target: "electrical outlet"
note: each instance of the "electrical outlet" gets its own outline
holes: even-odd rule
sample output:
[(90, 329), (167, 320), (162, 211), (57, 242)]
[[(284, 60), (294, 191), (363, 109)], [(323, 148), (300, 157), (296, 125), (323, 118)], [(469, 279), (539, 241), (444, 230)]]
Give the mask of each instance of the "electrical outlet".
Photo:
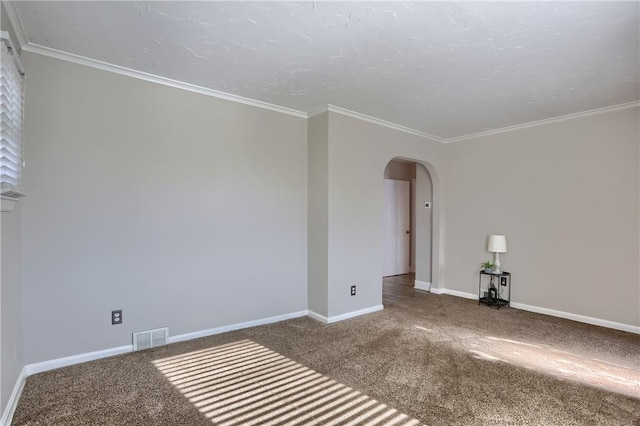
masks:
[(123, 320), (122, 315), (122, 310), (113, 310), (111, 313), (111, 317), (112, 325), (115, 325), (122, 324)]
[(501, 277), (501, 281), (500, 282), (501, 286), (506, 286), (507, 284), (507, 278), (505, 277)]
[(354, 285), (353, 284), (350, 288), (350, 292), (351, 296), (355, 296), (356, 294), (356, 286)]

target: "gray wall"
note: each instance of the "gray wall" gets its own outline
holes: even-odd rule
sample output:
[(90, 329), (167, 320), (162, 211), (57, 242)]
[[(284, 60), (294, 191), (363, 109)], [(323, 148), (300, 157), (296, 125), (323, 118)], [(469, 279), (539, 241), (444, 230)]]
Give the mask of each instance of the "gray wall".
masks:
[(520, 303), (613, 321), (636, 326), (640, 324), (639, 229), (639, 109), (634, 108), (464, 141), (447, 144), (446, 197), (446, 288), (471, 293), (477, 292), (477, 273), (481, 262), (493, 258), (486, 251), (486, 236), (501, 232), (507, 236), (508, 252), (500, 257), (503, 268), (513, 273), (513, 300)]
[[(638, 108), (542, 126), (447, 145), (331, 112), (306, 120), (129, 78), (32, 54), (22, 57), (28, 72), (25, 129), (29, 165), (23, 174), (27, 196), (13, 213), (2, 215), (2, 401), (3, 405), (25, 361), (29, 363), (129, 344), (132, 331), (168, 325), (173, 335), (309, 309), (330, 317), (381, 304), (383, 178), (385, 165), (394, 157), (425, 163), (432, 181), (433, 259), (431, 282), (435, 287), (475, 293), (479, 264), (489, 258), (484, 241), (490, 233), (506, 233), (510, 245), (502, 266), (514, 273), (514, 301), (638, 326), (639, 191)], [(115, 308), (124, 309), (124, 325), (111, 327), (108, 314)], [(358, 285), (358, 296), (348, 296), (351, 284)], [(444, 222), (447, 226), (445, 261)], [(23, 321), (25, 355), (22, 359)]]
[[(442, 167), (443, 144), (329, 111), (329, 206), (328, 227), (329, 231), (328, 262), (329, 315), (333, 316), (381, 305), (382, 292), (383, 224), (383, 174), (387, 163), (395, 157), (402, 159), (428, 162), (436, 169)], [(358, 295), (354, 297), (349, 296), (349, 287), (353, 284), (358, 286)], [(434, 180), (434, 191), (441, 194), (441, 181)], [(440, 239), (440, 229), (434, 232), (434, 238)], [(440, 223), (437, 216), (434, 223)]]
[[(23, 206), (24, 285), (26, 362), (30, 363), (130, 344), (133, 331), (165, 326), (175, 335), (305, 310), (307, 306), (307, 120), (201, 95), (32, 54), (24, 54), (23, 61), (28, 73), (25, 128), (29, 165), (24, 174), (25, 199)], [(123, 308), (124, 325), (110, 325), (110, 310)]]
[(12, 212), (0, 212), (1, 218), (0, 233), (1, 247), (0, 255), (1, 259), (0, 274), (0, 312), (1, 340), (0, 344), (1, 356), (0, 372), (1, 384), (1, 414), (5, 410), (8, 400), (24, 365), (22, 292), (21, 219), (21, 204), (17, 202)]
[[(0, 237), (1, 242), (0, 253), (0, 409), (0, 417), (7, 407), (7, 403), (19, 376), (24, 364), (22, 292), (22, 271), (21, 202), (16, 202), (13, 212), (1, 212)], [(3, 3), (0, 9), (0, 28), (13, 34), (13, 30), (8, 22)], [(17, 43), (14, 36), (13, 42)]]
[[(433, 192), (431, 178), (427, 169), (423, 166), (418, 164), (416, 167), (416, 189), (415, 212), (414, 214), (416, 222), (416, 272), (415, 279), (422, 282), (431, 283), (432, 243)], [(427, 201), (432, 202), (432, 208), (428, 209), (424, 207)]]
[(323, 113), (310, 118), (308, 122), (308, 170), (309, 174), (308, 189), (308, 301), (308, 309), (323, 316), (328, 316), (328, 201), (328, 176), (329, 170), (328, 157), (329, 153), (328, 138), (328, 113)]

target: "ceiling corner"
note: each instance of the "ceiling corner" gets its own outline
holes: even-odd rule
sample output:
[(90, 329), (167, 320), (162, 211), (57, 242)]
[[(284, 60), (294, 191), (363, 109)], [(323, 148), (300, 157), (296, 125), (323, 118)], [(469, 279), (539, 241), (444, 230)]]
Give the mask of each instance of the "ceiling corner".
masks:
[(323, 106), (313, 110), (307, 113), (307, 119), (309, 119), (316, 116), (329, 111), (329, 105), (323, 105)]
[(632, 108), (640, 107), (640, 101), (633, 101), (625, 103), (568, 114), (530, 122), (474, 133), (455, 137), (444, 140), (445, 143), (449, 143), (468, 140), (488, 136), (535, 127), (548, 124), (566, 121), (601, 114)]
[(15, 5), (15, 1), (2, 1), (6, 11), (9, 22), (17, 39), (18, 49), (20, 52), (29, 43), (22, 21), (18, 12)]

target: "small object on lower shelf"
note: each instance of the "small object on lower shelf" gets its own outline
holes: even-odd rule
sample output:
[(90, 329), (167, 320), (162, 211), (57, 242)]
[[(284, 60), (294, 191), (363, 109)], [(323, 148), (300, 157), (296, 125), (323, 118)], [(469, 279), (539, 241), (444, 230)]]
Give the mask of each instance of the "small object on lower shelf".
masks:
[[(478, 296), (479, 304), (483, 303), (491, 307), (495, 307), (499, 309), (504, 306), (510, 306), (511, 292), (511, 281), (512, 277), (511, 273), (504, 271), (500, 273), (488, 273), (483, 269), (479, 271)], [(482, 276), (488, 276), (488, 287), (483, 287), (482, 283), (483, 279)], [(496, 277), (500, 277), (499, 281)]]
[(483, 303), (490, 307), (496, 307), (498, 308), (503, 306), (507, 306), (509, 305), (509, 301), (502, 299), (490, 299), (483, 297), (479, 299), (479, 303)]

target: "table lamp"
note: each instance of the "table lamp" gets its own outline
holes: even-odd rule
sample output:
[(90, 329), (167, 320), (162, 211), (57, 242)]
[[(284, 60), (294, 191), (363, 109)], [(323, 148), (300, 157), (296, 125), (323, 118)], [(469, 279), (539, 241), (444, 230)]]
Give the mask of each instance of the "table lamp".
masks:
[(487, 251), (495, 253), (495, 262), (494, 260), (495, 268), (494, 273), (498, 274), (502, 273), (500, 266), (499, 253), (507, 253), (506, 236), (504, 235), (490, 235), (488, 238)]

